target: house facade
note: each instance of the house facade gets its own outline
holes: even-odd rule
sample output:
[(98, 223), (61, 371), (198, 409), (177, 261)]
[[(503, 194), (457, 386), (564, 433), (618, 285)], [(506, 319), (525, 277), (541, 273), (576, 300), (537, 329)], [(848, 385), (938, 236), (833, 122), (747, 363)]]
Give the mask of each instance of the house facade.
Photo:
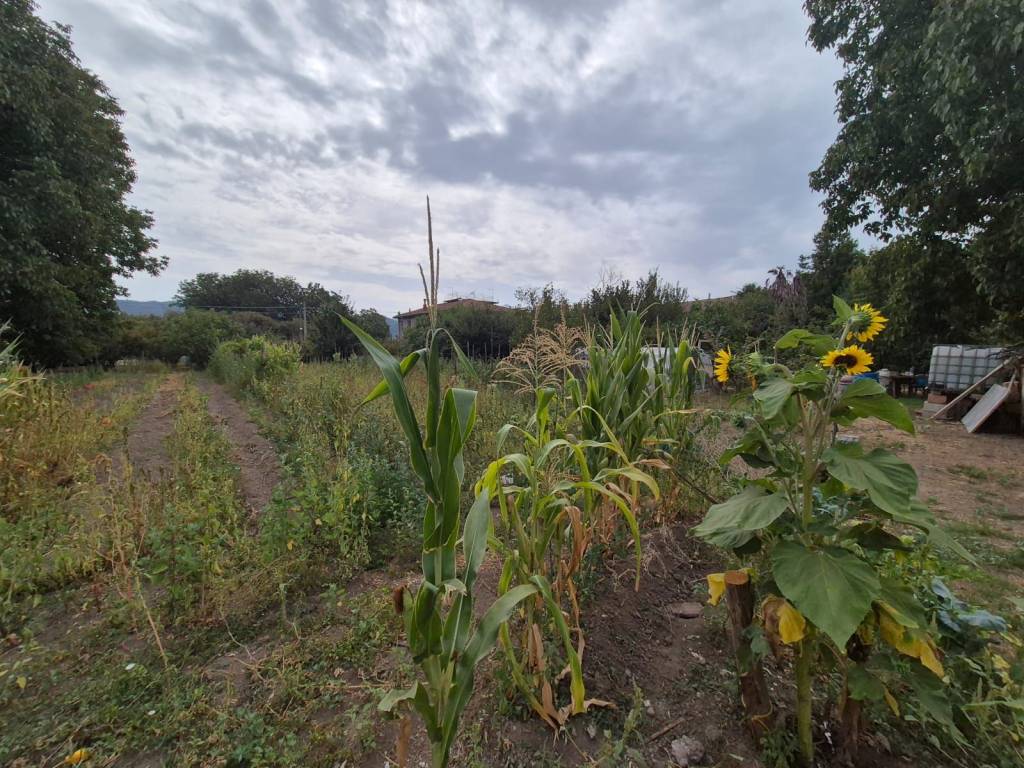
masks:
[[(438, 314), (457, 308), (464, 307), (475, 309), (487, 309), (505, 311), (509, 308), (500, 305), (494, 301), (471, 298), (452, 298), (437, 304)], [(397, 324), (397, 338), (401, 339), (409, 329), (422, 320), (426, 321), (429, 311), (425, 301), (421, 308), (413, 309), (396, 315)]]

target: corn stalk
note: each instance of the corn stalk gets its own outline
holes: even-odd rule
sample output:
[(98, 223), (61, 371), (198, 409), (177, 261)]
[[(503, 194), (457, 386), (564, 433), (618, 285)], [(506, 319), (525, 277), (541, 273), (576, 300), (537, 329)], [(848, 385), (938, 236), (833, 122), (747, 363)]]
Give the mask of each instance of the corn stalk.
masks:
[[(388, 393), (409, 447), (412, 466), (423, 487), (427, 500), (423, 524), (422, 563), (423, 582), (414, 593), (403, 587), (400, 597), (408, 646), (422, 676), (408, 689), (390, 691), (379, 704), (379, 710), (392, 713), (410, 705), (422, 718), (431, 744), (433, 768), (446, 766), (461, 714), (473, 693), (475, 665), (493, 648), (500, 628), (520, 602), (537, 593), (539, 586), (533, 583), (520, 585), (499, 597), (476, 623), (473, 619), (473, 588), (486, 551), (490, 519), (490, 496), (484, 488), (467, 513), (464, 532), (461, 523), (461, 493), (464, 477), (463, 449), (476, 419), (476, 391), (451, 387), (441, 393), (441, 331), (432, 328), (428, 336), (428, 347), (410, 354), (400, 362), (355, 324), (343, 317), (343, 322), (357, 336), (383, 375), (383, 381), (363, 399), (364, 404)], [(405, 377), (421, 360), (425, 365), (428, 395), (425, 418), (425, 430), (421, 430), (405, 387)], [(457, 566), (457, 553), (460, 543), (465, 562), (460, 572)]]
[[(550, 387), (536, 390), (536, 405), (529, 432), (507, 424), (499, 433), (499, 447), (512, 430), (520, 432), (525, 444), (525, 452), (508, 454), (491, 463), (477, 488), (498, 498), (506, 540), (494, 542), (504, 561), (498, 592), (500, 596), (525, 584), (535, 584), (540, 591), (520, 605), (517, 640), (506, 624), (500, 631), (500, 639), (512, 677), (532, 710), (557, 730), (571, 715), (584, 713), (593, 702), (586, 699), (582, 674), (583, 634), (580, 624), (575, 579), (582, 566), (601, 506), (616, 508), (628, 525), (634, 541), (639, 579), (641, 548), (637, 520), (623, 481), (644, 484), (656, 498), (659, 491), (654, 479), (631, 464), (616, 442), (576, 441), (554, 436), (549, 409), (557, 393)], [(592, 473), (587, 460), (587, 451), (617, 452), (620, 465)], [(558, 681), (568, 676), (571, 702), (560, 708), (554, 698)], [(564, 662), (547, 658), (547, 637), (563, 650)], [(510, 469), (521, 483), (504, 486), (502, 477)]]

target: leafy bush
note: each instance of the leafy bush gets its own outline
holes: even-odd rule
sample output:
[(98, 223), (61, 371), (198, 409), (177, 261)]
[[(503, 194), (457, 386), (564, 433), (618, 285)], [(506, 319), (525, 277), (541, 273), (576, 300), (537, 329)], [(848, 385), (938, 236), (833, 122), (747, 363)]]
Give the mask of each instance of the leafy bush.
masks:
[(299, 346), (288, 342), (275, 342), (260, 336), (252, 338), (226, 342), (218, 346), (210, 361), (210, 371), (220, 381), (240, 392), (250, 392), (254, 394), (266, 394), (271, 387), (299, 369), (301, 361)]

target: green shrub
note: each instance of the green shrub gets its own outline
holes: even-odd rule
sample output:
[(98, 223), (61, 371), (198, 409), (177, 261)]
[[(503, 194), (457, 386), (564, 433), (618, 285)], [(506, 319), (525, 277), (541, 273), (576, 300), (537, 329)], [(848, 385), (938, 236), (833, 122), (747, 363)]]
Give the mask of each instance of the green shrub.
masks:
[(219, 345), (210, 360), (209, 369), (216, 378), (239, 392), (249, 392), (258, 396), (266, 396), (276, 383), (298, 370), (301, 362), (300, 348), (297, 344), (286, 342), (274, 342), (260, 335), (251, 338), (225, 342)]

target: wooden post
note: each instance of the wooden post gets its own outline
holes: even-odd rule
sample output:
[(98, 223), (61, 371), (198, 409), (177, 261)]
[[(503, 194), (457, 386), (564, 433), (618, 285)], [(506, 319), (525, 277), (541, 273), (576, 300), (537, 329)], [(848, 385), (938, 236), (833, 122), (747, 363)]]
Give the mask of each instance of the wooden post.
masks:
[(724, 576), (726, 587), (725, 597), (730, 620), (729, 635), (736, 658), (741, 700), (747, 715), (747, 726), (755, 740), (764, 735), (772, 726), (773, 709), (764, 676), (763, 667), (759, 659), (755, 660), (747, 630), (752, 625), (754, 614), (754, 591), (748, 575), (745, 571), (727, 571)]
[[(840, 742), (844, 754), (852, 760), (857, 756), (864, 724), (862, 701), (850, 698), (848, 685), (844, 684), (842, 695), (839, 703), (840, 715)], [(858, 635), (854, 634), (847, 643), (846, 648), (848, 663), (855, 665), (866, 663), (870, 657), (871, 647), (863, 643)]]

